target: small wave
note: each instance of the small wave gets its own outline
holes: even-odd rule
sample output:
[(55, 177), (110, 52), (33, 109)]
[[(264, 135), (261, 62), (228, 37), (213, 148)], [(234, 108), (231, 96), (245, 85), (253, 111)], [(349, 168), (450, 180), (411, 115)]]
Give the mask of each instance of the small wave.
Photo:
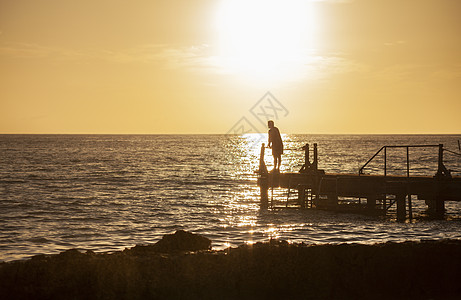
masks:
[(36, 237), (28, 239), (29, 242), (40, 244), (44, 244), (49, 242), (49, 240), (47, 238), (43, 237)]
[(0, 180), (0, 184), (23, 184), (28, 182), (26, 180), (18, 179), (13, 179), (9, 180)]

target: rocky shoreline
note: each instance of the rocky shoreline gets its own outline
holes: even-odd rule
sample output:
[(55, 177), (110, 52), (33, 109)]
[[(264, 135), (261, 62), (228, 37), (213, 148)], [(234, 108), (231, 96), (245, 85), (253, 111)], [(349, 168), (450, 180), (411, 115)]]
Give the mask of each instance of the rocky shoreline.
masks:
[(395, 243), (386, 243), (371, 245), (356, 244), (322, 245), (291, 244), (277, 240), (218, 251), (211, 250), (211, 241), (204, 237), (179, 230), (174, 234), (166, 236), (155, 245), (140, 245), (115, 253), (81, 252), (77, 250), (69, 250), (56, 255), (39, 255), (24, 261), (5, 262), (0, 264), (0, 299), (7, 299), (391, 299), (461, 299), (461, 240), (448, 240)]

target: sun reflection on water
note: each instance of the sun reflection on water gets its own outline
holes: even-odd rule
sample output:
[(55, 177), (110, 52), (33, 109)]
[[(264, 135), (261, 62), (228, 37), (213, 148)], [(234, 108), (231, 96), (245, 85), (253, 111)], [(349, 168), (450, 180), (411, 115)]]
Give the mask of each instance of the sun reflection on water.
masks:
[(278, 229), (279, 228), (274, 227), (270, 227), (266, 229), (265, 228), (264, 233), (267, 234), (270, 239), (276, 239), (280, 238), (280, 233)]
[[(259, 166), (259, 160), (262, 143), (267, 143), (267, 134), (255, 133), (250, 133), (239, 136), (234, 136), (229, 140), (228, 147), (231, 167), (228, 171), (232, 177), (243, 181), (239, 188), (233, 191), (231, 199), (228, 200), (224, 207), (225, 211), (225, 218), (219, 218), (221, 223), (220, 227), (227, 230), (236, 230), (236, 227), (247, 244), (252, 244), (258, 241), (265, 241), (280, 238), (284, 233), (296, 230), (300, 224), (281, 224), (269, 222), (275, 216), (267, 216), (265, 212), (260, 210), (259, 201), (259, 189), (255, 183)], [(293, 171), (293, 164), (296, 171), (304, 155), (301, 150), (301, 143), (290, 135), (282, 134), (286, 150), (284, 152), (282, 163), (282, 172)], [(273, 162), (270, 148), (265, 150), (265, 162), (268, 168), (272, 168)]]

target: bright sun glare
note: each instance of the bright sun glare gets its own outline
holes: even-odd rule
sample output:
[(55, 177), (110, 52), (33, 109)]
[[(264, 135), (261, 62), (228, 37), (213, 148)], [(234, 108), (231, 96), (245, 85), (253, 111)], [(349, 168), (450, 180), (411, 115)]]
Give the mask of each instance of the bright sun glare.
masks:
[(221, 5), (217, 17), (217, 24), (220, 50), (219, 63), (225, 71), (242, 75), (246, 75), (252, 78), (266, 80), (293, 79), (300, 75), (310, 46), (309, 40), (311, 35), (312, 25), (311, 12), (309, 8), (309, 1), (305, 0), (224, 0)]

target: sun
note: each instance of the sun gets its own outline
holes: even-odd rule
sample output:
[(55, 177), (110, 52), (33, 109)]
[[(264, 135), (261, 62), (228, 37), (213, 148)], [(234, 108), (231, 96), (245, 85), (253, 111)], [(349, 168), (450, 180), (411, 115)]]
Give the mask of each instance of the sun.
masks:
[(288, 79), (296, 77), (302, 71), (304, 62), (310, 46), (310, 39), (312, 28), (312, 13), (307, 0), (224, 0), (219, 7), (216, 20), (219, 45), (219, 62), (222, 68), (229, 72), (244, 75), (258, 79)]

